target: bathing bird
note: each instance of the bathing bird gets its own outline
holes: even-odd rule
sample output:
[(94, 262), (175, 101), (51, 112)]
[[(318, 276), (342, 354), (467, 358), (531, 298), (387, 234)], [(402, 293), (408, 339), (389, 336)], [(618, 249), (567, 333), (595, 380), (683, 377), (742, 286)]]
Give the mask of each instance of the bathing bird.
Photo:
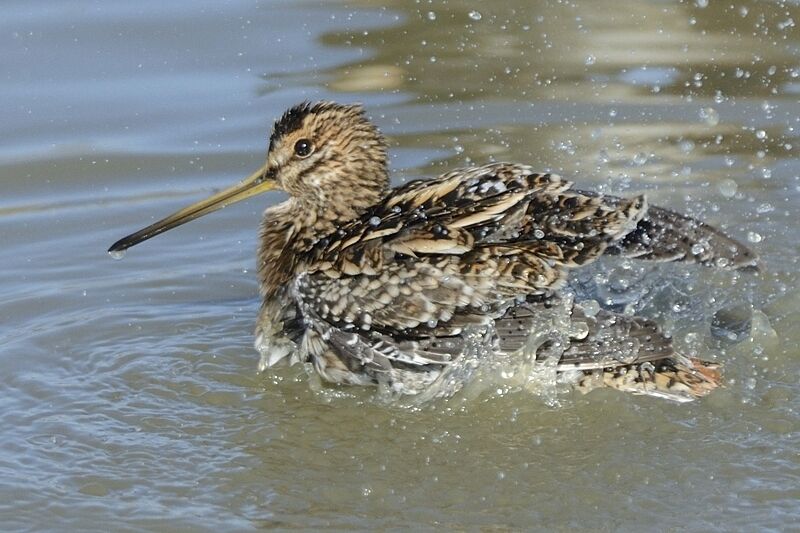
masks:
[[(115, 254), (156, 235), (228, 205), (274, 189), (285, 191), (289, 199), (264, 211), (257, 257), (259, 289), (263, 300), (256, 324), (256, 347), (261, 355), (260, 370), (285, 360), (305, 363), (327, 383), (381, 386), (399, 395), (448, 396), (464, 385), (451, 377), (466, 353), (501, 354), (554, 365), (559, 379), (583, 391), (603, 386), (683, 402), (703, 396), (721, 384), (718, 364), (678, 353), (657, 323), (650, 319), (588, 308), (569, 299), (565, 286), (569, 272), (609, 255), (659, 262), (680, 261), (727, 269), (756, 268), (757, 256), (744, 245), (699, 220), (649, 204), (644, 194), (625, 198), (576, 189), (568, 179), (521, 164), (500, 162), (453, 170), (434, 178), (413, 181), (390, 188), (386, 140), (358, 105), (306, 101), (287, 110), (274, 124), (264, 165), (243, 181), (116, 242), (109, 251)], [(562, 324), (544, 332), (542, 324)]]

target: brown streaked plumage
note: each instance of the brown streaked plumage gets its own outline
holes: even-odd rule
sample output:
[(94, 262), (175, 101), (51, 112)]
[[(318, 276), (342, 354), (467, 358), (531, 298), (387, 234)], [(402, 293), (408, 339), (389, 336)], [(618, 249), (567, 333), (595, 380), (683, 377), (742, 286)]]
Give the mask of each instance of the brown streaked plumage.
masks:
[[(241, 183), (116, 242), (109, 251), (120, 251), (189, 220), (270, 189), (285, 190), (289, 200), (266, 210), (261, 226), (258, 271), (263, 303), (255, 330), (262, 369), (284, 359), (308, 361), (325, 380), (335, 383), (384, 386), (400, 394), (443, 396), (458, 390), (451, 371), (476, 344), (505, 355), (524, 352), (538, 360), (554, 360), (560, 377), (582, 390), (603, 386), (680, 401), (701, 397), (720, 384), (716, 364), (676, 354), (669, 339), (652, 320), (607, 312), (589, 313), (560, 292), (568, 270), (590, 263), (605, 254), (660, 261), (684, 261), (731, 269), (756, 266), (756, 256), (745, 246), (697, 220), (647, 204), (646, 197), (620, 198), (572, 189), (572, 184), (551, 173), (538, 173), (523, 164), (499, 163), (456, 170), (433, 179), (416, 181), (390, 190), (385, 140), (359, 107), (324, 102), (299, 104), (286, 112), (275, 124), (265, 165)], [(568, 325), (542, 332), (542, 323)]]

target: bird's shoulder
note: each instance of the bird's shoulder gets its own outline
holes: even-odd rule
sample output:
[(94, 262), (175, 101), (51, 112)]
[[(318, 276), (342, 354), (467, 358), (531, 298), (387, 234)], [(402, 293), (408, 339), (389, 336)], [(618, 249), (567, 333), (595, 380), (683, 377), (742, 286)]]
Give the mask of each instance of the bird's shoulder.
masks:
[(467, 206), (477, 201), (500, 194), (531, 193), (544, 193), (555, 194), (571, 188), (572, 183), (555, 174), (536, 171), (528, 165), (501, 162), (472, 167), (456, 169), (431, 179), (415, 180), (395, 189), (387, 196), (382, 205), (391, 209), (399, 207), (405, 212), (418, 208), (447, 207), (454, 208)]
[(319, 240), (308, 253), (305, 262), (312, 270), (339, 271), (344, 274), (374, 273), (388, 257), (400, 256), (413, 258), (461, 255), (475, 250), (476, 246), (490, 242), (494, 244), (514, 240), (497, 234), (522, 225), (530, 199), (537, 195), (554, 196), (570, 188), (572, 184), (554, 174), (535, 172), (530, 166), (508, 163), (494, 163), (487, 165), (454, 170), (432, 179), (415, 180), (392, 190), (384, 199), (357, 219), (344, 224), (333, 233)]

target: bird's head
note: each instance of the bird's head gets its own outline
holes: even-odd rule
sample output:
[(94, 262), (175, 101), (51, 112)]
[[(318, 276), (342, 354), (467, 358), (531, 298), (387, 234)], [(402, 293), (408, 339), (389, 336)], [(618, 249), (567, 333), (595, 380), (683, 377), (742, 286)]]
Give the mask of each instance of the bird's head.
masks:
[(383, 194), (388, 185), (386, 153), (386, 144), (378, 129), (365, 117), (362, 107), (355, 105), (342, 105), (330, 102), (321, 102), (314, 104), (304, 103), (291, 108), (276, 122), (271, 135), (267, 160), (263, 170), (277, 185), (302, 203), (336, 204), (358, 202), (366, 195), (371, 205), (375, 200), (375, 194)]
[(273, 189), (284, 190), (304, 210), (338, 220), (355, 218), (384, 196), (388, 188), (386, 142), (378, 130), (367, 118), (361, 106), (322, 102), (312, 104), (305, 102), (289, 109), (274, 125), (265, 164), (240, 183), (192, 205), (116, 242), (108, 252), (119, 252), (161, 233), (229, 205)]

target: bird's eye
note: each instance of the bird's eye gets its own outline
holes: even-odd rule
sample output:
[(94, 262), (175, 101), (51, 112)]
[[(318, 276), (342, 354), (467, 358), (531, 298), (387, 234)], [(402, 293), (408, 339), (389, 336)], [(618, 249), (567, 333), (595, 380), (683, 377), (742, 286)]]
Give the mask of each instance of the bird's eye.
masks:
[(297, 156), (302, 158), (306, 157), (311, 154), (313, 150), (313, 146), (310, 140), (306, 139), (300, 139), (295, 143), (294, 147), (294, 151)]

